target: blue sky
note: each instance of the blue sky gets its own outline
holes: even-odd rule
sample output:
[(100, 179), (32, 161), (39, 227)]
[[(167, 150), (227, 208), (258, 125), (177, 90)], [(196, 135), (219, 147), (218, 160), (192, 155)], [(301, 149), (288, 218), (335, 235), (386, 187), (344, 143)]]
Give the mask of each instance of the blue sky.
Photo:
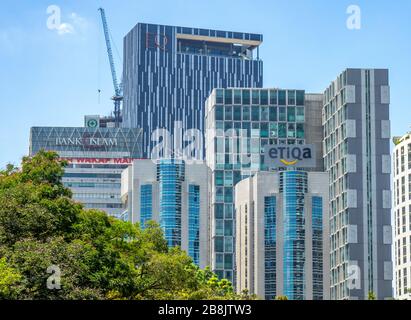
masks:
[[(345, 67), (374, 67), (390, 69), (392, 135), (400, 135), (408, 131), (411, 124), (411, 114), (408, 96), (410, 92), (411, 56), (411, 1), (407, 0), (333, 0), (234, 0), (163, 0), (86, 0), (35, 0), (2, 0), (0, 6), (0, 104), (1, 115), (0, 136), (0, 168), (9, 162), (18, 164), (22, 156), (28, 153), (30, 126), (83, 126), (83, 114), (108, 114), (112, 109), (111, 96), (113, 92), (100, 20), (97, 9), (100, 5), (105, 8), (112, 35), (119, 53), (115, 55), (119, 74), (121, 70), (122, 38), (137, 22), (146, 22), (260, 33), (264, 34), (264, 42), (259, 53), (264, 61), (264, 86), (305, 89), (309, 92), (321, 92)], [(361, 30), (350, 30), (346, 28), (347, 8), (351, 3), (361, 7)], [(47, 29), (47, 8), (51, 5), (58, 5), (61, 10), (63, 26), (60, 31)], [(102, 92), (99, 99), (97, 91), (100, 87)]]

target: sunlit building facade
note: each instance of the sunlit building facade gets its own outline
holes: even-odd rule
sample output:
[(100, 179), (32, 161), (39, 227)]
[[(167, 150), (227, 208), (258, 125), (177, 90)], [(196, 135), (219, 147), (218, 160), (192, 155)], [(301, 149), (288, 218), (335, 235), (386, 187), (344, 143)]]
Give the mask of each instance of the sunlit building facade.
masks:
[(399, 299), (411, 299), (411, 133), (408, 133), (403, 136), (394, 138), (393, 163), (393, 207), (394, 229), (394, 268), (395, 289), (395, 297)]
[(322, 106), (322, 94), (306, 94), (304, 90), (265, 89), (229, 88), (227, 89), (215, 89), (207, 100), (206, 105), (206, 162), (211, 171), (210, 200), (211, 264), (213, 270), (220, 277), (235, 281), (234, 273), (235, 267), (235, 239), (234, 186), (240, 181), (259, 171), (268, 169), (264, 162), (264, 147), (269, 144), (281, 144), (285, 145), (300, 144), (314, 144), (316, 148), (317, 167), (307, 170), (323, 171), (323, 164), (320, 160), (322, 153), (322, 128), (320, 115)]
[(378, 300), (393, 297), (392, 283), (393, 273), (391, 248), (392, 242), (390, 173), (391, 174), (389, 106), (390, 102), (388, 69), (346, 69), (330, 85), (324, 92), (323, 122), (324, 130), (324, 162), (330, 181), (331, 290), (331, 299), (368, 299), (369, 293), (373, 293)]
[(42, 149), (57, 152), (60, 157), (68, 162), (62, 181), (65, 186), (71, 189), (74, 200), (82, 203), (86, 209), (97, 209), (102, 210), (112, 216), (119, 217), (123, 211), (120, 194), (121, 186), (121, 172), (130, 165), (134, 159), (140, 159), (142, 154), (141, 144), (142, 133), (141, 129), (119, 128), (101, 126), (105, 118), (87, 116), (85, 123), (86, 127), (32, 127), (30, 131), (30, 147), (29, 154), (34, 155)]
[(205, 164), (187, 164), (181, 160), (171, 159), (153, 160), (138, 160), (133, 162), (132, 166), (122, 173), (122, 198), (125, 208), (121, 219), (134, 223), (138, 223), (145, 229), (147, 221), (153, 220), (158, 222), (164, 231), (165, 239), (170, 247), (179, 246), (191, 256), (196, 264), (205, 267), (209, 263), (208, 216), (209, 170)]
[(157, 129), (167, 129), (173, 136), (177, 121), (182, 124), (180, 130), (197, 129), (204, 133), (204, 102), (214, 88), (241, 87), (261, 87), (263, 82), (263, 63), (259, 57), (258, 51), (263, 39), (262, 35), (258, 34), (152, 24), (138, 23), (124, 38), (124, 59), (123, 76), (124, 90), (123, 127), (143, 127), (143, 156), (149, 158), (154, 144), (151, 139), (153, 132)]
[(328, 174), (323, 172), (310, 172), (292, 169), (287, 171), (267, 172), (260, 172), (251, 177), (241, 181), (235, 187), (236, 239), (236, 265), (237, 293), (245, 290), (264, 299), (271, 300), (278, 296), (286, 296), (291, 300), (316, 300), (329, 299), (329, 265)]

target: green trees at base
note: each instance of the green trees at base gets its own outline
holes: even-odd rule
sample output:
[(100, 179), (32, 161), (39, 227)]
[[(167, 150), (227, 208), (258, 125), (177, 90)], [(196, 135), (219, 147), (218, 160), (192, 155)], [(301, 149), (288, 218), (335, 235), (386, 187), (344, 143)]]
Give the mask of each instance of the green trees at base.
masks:
[(55, 153), (42, 151), (32, 158), (23, 158), (21, 170), (11, 166), (0, 172), (0, 298), (7, 299), (242, 299), (251, 297), (233, 294), (233, 288), (230, 282), (224, 279), (220, 280), (207, 268), (203, 270), (197, 267), (186, 253), (178, 248), (169, 249), (159, 226), (151, 221), (143, 230), (137, 225), (115, 219), (98, 210), (84, 210), (82, 205), (72, 201), (70, 190), (64, 187), (61, 181), (64, 171), (65, 163), (60, 161)]

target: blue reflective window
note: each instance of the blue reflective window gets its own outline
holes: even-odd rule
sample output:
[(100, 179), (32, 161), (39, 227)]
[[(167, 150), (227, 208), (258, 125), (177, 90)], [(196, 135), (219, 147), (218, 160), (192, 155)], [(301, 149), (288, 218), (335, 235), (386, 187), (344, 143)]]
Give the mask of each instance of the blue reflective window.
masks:
[(305, 104), (305, 92), (302, 90), (297, 90), (296, 95), (296, 104), (299, 106), (301, 106)]
[(268, 105), (268, 91), (266, 90), (260, 90), (260, 104), (263, 105)]
[(223, 103), (223, 90), (221, 89), (216, 89), (216, 103), (219, 104)]
[(188, 220), (188, 253), (192, 258), (194, 263), (198, 265), (199, 263), (200, 241), (200, 234), (199, 236), (200, 228), (200, 187), (197, 185), (191, 185), (190, 183), (189, 188), (189, 197), (188, 201), (189, 205)]
[(252, 104), (256, 105), (260, 104), (260, 99), (259, 90), (253, 90), (251, 91), (252, 93)]
[(244, 106), (243, 109), (243, 120), (245, 121), (249, 121), (250, 119), (250, 107), (246, 106)]
[(281, 105), (286, 105), (286, 91), (284, 90), (279, 90), (278, 93), (278, 104)]
[(215, 217), (213, 218), (218, 219), (223, 219), (224, 217), (224, 204), (219, 204), (219, 203), (214, 205), (214, 213)]
[(276, 196), (268, 196), (264, 198), (264, 248), (265, 252), (264, 257), (265, 271), (265, 300), (273, 300), (276, 295)]
[(224, 90), (224, 103), (227, 104), (232, 104), (232, 93), (233, 93), (231, 89), (228, 89)]
[(243, 89), (242, 92), (242, 103), (246, 105), (249, 105), (250, 103), (250, 90), (246, 89)]
[(317, 196), (313, 196), (312, 199), (312, 258), (313, 286), (313, 300), (323, 300), (323, 218), (323, 208), (322, 197)]
[(241, 104), (241, 90), (240, 90), (236, 89), (238, 90), (234, 90), (234, 104)]
[(216, 105), (215, 110), (215, 118), (216, 120), (220, 120), (220, 121), (224, 120), (224, 110), (223, 106), (219, 105)]
[(145, 227), (146, 222), (152, 219), (152, 185), (150, 184), (144, 184), (146, 185), (141, 185), (140, 190), (140, 224), (142, 229), (146, 228)]
[(284, 293), (290, 300), (305, 300), (305, 294), (305, 212), (304, 208), (305, 198), (305, 194), (307, 191), (307, 172), (299, 171), (285, 171), (280, 173), (280, 190), (283, 194), (283, 239), (284, 243), (283, 250), (283, 265)]
[(270, 105), (277, 105), (277, 90), (270, 90), (270, 100), (269, 98)]
[(182, 182), (184, 179), (185, 167), (183, 162), (176, 160), (167, 160), (160, 160), (157, 166), (157, 181), (159, 181), (159, 188), (160, 208), (159, 206), (160, 225), (163, 229), (165, 238), (170, 247), (177, 246), (181, 246), (181, 196)]
[(253, 106), (252, 109), (252, 118), (251, 116), (252, 121), (260, 121), (260, 107), (256, 106)]

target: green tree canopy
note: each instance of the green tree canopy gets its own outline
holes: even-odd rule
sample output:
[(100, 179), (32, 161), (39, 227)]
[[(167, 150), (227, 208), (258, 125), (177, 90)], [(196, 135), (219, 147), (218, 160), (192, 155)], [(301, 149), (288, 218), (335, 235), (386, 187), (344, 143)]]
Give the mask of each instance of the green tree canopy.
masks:
[(254, 298), (247, 295), (235, 295), (231, 283), (224, 279), (220, 280), (207, 268), (203, 270), (196, 266), (188, 255), (178, 248), (168, 248), (161, 229), (155, 222), (149, 222), (144, 230), (137, 225), (115, 219), (98, 210), (85, 210), (82, 205), (72, 200), (70, 190), (64, 187), (62, 180), (66, 163), (58, 159), (57, 153), (41, 151), (35, 156), (23, 158), (21, 169), (11, 166), (0, 172), (0, 298), (19, 299), (242, 299)]

